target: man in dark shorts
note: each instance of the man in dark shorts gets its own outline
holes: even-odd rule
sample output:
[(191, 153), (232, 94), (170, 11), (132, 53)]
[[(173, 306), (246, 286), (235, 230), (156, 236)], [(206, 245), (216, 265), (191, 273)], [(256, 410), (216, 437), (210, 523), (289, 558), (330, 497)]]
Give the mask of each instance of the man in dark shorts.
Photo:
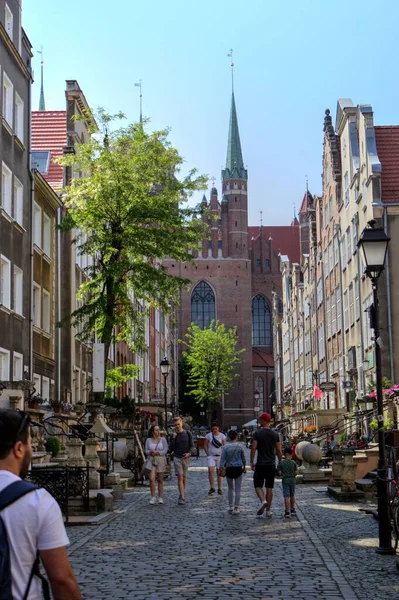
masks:
[[(280, 462), (282, 458), (281, 443), (278, 434), (270, 429), (271, 415), (265, 412), (259, 416), (260, 428), (254, 433), (252, 443), (250, 456), (251, 468), (254, 472), (254, 485), (256, 493), (261, 503), (260, 507), (257, 512), (257, 515), (262, 515), (267, 508), (266, 516), (271, 518), (272, 514), (270, 510), (273, 496), (273, 491), (276, 468), (276, 452)], [(256, 452), (257, 456), (256, 466), (254, 461)], [(266, 498), (263, 488), (265, 484), (266, 490)]]

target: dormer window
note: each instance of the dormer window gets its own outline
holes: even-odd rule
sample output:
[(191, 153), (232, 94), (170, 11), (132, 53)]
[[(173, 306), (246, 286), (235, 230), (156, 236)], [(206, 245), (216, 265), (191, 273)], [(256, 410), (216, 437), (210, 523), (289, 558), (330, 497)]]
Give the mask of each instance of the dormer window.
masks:
[(12, 41), (13, 39), (13, 14), (10, 9), (8, 5), (6, 3), (5, 8), (5, 29)]

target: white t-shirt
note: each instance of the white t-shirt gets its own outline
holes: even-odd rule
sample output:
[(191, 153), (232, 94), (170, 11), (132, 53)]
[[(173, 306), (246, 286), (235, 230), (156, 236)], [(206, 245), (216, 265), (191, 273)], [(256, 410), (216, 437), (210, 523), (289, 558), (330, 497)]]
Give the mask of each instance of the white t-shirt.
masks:
[[(219, 434), (215, 436), (211, 433), (209, 433), (205, 436), (209, 443), (208, 446), (208, 455), (219, 456), (221, 455), (224, 442), (225, 444), (226, 437), (223, 433), (219, 433)], [(218, 448), (216, 448), (212, 442), (214, 436), (216, 440), (218, 440), (222, 445)]]
[[(45, 489), (39, 489), (24, 496), (2, 511), (1, 516), (6, 528), (10, 549), (12, 580), (12, 590), (14, 600), (22, 600), (25, 593), (31, 571), (38, 550), (48, 550), (65, 546), (70, 543), (66, 533), (60, 508), (55, 499)], [(42, 587), (41, 582), (37, 577), (33, 577), (28, 596), (29, 600), (42, 600)], [(0, 470), (0, 491), (21, 478), (8, 471)]]

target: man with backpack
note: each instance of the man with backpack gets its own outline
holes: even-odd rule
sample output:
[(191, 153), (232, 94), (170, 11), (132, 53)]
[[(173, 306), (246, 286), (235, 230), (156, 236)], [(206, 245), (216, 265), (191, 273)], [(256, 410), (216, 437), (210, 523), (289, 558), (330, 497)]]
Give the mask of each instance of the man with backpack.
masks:
[(51, 588), (54, 600), (81, 600), (81, 595), (68, 556), (66, 547), (69, 543), (59, 506), (53, 497), (45, 490), (37, 487), (23, 480), (29, 469), (32, 453), (29, 415), (25, 412), (6, 409), (0, 409), (0, 600), (50, 600), (49, 586), (46, 579), (40, 575), (39, 562), (43, 563)]

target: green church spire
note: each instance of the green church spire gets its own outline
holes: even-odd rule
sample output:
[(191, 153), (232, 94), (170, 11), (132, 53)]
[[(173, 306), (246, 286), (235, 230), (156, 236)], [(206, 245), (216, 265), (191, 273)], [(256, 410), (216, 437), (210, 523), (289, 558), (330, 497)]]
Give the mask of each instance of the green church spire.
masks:
[(227, 153), (226, 168), (222, 172), (222, 180), (231, 179), (240, 179), (247, 180), (247, 172), (244, 166), (241, 147), (235, 101), (234, 92), (233, 90), (232, 95), (229, 129)]
[(38, 52), (42, 55), (41, 66), (41, 85), (39, 103), (39, 111), (45, 111), (45, 101), (44, 96), (43, 77), (43, 50), (42, 50)]

